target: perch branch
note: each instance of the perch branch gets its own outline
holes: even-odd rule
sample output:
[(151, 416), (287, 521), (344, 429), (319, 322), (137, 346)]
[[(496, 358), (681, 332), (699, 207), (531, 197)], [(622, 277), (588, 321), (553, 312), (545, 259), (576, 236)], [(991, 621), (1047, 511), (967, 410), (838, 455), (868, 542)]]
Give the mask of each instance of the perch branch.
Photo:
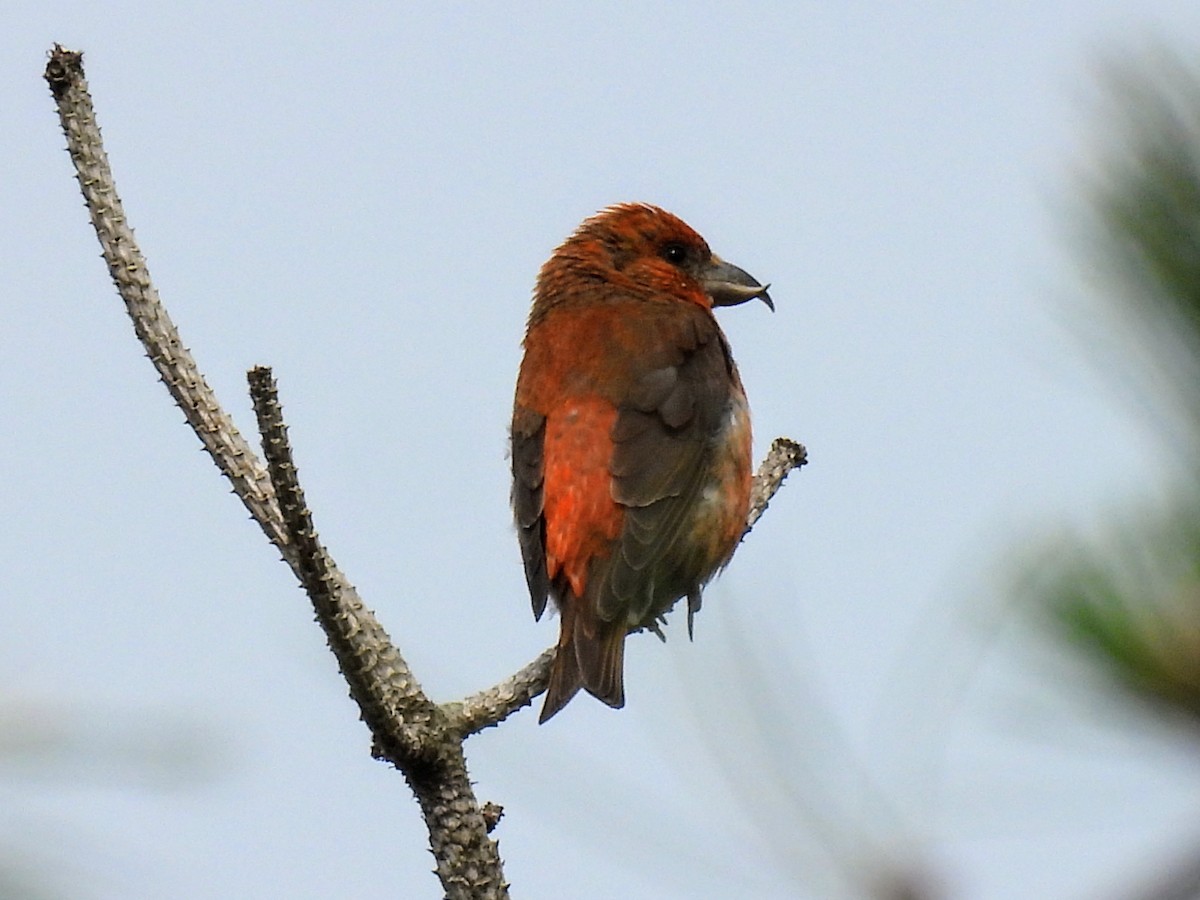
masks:
[[(450, 728), (465, 736), (497, 724), (515, 711), (527, 705), (546, 689), (555, 648), (550, 648), (510, 678), (461, 702), (442, 705)], [(743, 539), (762, 516), (768, 504), (792, 470), (806, 464), (808, 455), (804, 446), (790, 439), (781, 437), (774, 440), (753, 481), (750, 507)]]
[(743, 538), (749, 533), (765, 511), (770, 501), (781, 487), (783, 482), (793, 469), (803, 466), (807, 463), (807, 452), (804, 446), (786, 437), (779, 437), (774, 440), (770, 450), (760, 466), (752, 485), (750, 509)]
[(544, 651), (535, 659), (513, 675), (498, 684), (458, 702), (443, 704), (443, 711), (447, 720), (447, 727), (464, 737), (500, 723), (514, 712), (532, 703), (533, 699), (546, 690), (549, 679), (550, 667), (556, 652), (556, 646)]

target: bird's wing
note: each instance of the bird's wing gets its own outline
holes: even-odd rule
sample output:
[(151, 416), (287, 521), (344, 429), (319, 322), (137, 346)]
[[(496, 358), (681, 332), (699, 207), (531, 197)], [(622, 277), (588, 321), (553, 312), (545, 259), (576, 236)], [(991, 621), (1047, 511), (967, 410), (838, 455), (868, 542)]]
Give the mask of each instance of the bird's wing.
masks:
[(543, 494), (544, 476), (543, 453), (545, 426), (545, 416), (517, 404), (513, 417), (511, 458), (513, 473), (512, 501), (518, 532), (518, 537), (535, 617), (539, 620), (545, 609), (550, 585), (547, 572), (545, 546), (545, 519), (543, 513)]
[(589, 587), (596, 612), (603, 621), (625, 618), (626, 623), (647, 625), (682, 595), (696, 592), (707, 575), (678, 543), (694, 523), (693, 514), (711, 471), (714, 440), (726, 420), (737, 377), (728, 349), (712, 316), (701, 314), (665, 317), (651, 323), (654, 338), (646, 343), (656, 351), (641, 358), (649, 368), (640, 374), (619, 409), (612, 433), (612, 497), (626, 511), (615, 551), (592, 568)]

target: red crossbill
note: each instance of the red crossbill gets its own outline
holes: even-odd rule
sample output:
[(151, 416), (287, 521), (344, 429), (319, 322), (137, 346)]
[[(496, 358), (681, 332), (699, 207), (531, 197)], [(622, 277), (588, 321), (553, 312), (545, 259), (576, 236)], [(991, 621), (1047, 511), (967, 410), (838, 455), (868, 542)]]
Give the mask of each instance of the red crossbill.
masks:
[(643, 628), (659, 631), (659, 622), (679, 599), (687, 597), (689, 636), (703, 586), (728, 563), (745, 529), (751, 482), (751, 427), (746, 397), (726, 339), (712, 309), (760, 298), (773, 309), (766, 285), (712, 253), (704, 239), (676, 216), (648, 204), (614, 205), (583, 222), (541, 268), (528, 321), (512, 421), (513, 506), (534, 614), (540, 618), (550, 597), (560, 613), (560, 637), (540, 721), (547, 721), (582, 688), (613, 708), (624, 705), (623, 657), (626, 634)]

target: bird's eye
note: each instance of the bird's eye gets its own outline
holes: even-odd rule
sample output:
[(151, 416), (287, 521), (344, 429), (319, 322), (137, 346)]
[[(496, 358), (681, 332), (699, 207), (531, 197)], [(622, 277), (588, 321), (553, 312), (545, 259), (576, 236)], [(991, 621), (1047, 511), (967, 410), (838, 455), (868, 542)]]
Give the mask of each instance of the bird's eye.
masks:
[(674, 265), (680, 265), (685, 262), (688, 256), (688, 250), (686, 246), (680, 243), (673, 242), (665, 245), (662, 250), (662, 255), (665, 260)]

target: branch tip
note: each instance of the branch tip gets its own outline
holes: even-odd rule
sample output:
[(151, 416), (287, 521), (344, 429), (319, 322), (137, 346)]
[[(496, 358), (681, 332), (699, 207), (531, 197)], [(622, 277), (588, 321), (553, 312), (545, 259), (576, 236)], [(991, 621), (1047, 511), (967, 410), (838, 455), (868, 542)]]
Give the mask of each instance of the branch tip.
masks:
[(82, 52), (68, 50), (56, 42), (49, 52), (47, 64), (44, 72), (44, 76), (55, 99), (60, 100), (75, 79), (82, 78)]

